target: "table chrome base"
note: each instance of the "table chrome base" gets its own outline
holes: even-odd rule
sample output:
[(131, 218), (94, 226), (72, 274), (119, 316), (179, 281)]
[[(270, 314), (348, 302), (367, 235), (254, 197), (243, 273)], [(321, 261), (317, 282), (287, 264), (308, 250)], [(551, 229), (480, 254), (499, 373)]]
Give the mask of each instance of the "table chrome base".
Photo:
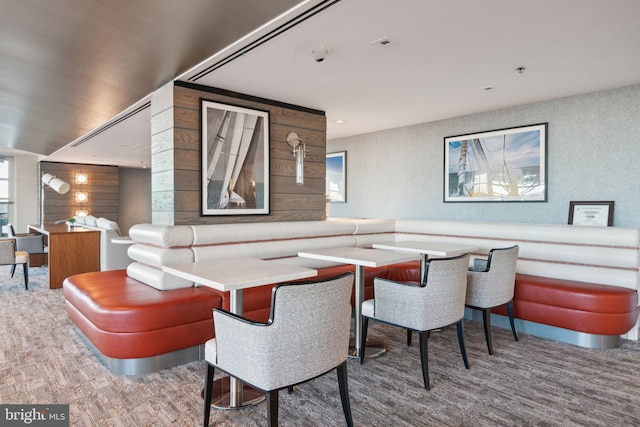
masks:
[(243, 384), (241, 401), (239, 405), (232, 406), (232, 395), (230, 391), (230, 377), (227, 376), (214, 381), (212, 392), (212, 401), (211, 406), (217, 409), (240, 409), (246, 407), (255, 405), (265, 400), (265, 394), (247, 384)]
[[(369, 359), (381, 356), (386, 352), (386, 349), (381, 341), (373, 339), (367, 339), (366, 343), (365, 354), (364, 358)], [(348, 358), (352, 358), (359, 359), (359, 355), (358, 357), (356, 353), (354, 338), (350, 339)]]

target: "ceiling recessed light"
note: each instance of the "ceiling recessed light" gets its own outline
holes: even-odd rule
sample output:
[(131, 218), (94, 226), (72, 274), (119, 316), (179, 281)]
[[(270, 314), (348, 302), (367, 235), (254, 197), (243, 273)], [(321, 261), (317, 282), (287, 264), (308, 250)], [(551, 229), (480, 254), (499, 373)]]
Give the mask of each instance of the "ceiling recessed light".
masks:
[(340, 119), (338, 120), (336, 120), (335, 123), (340, 124), (346, 123), (345, 122), (345, 121)]
[(381, 38), (370, 42), (372, 44), (377, 44), (382, 46), (386, 46), (392, 43), (393, 42), (389, 39), (390, 38), (386, 36)]

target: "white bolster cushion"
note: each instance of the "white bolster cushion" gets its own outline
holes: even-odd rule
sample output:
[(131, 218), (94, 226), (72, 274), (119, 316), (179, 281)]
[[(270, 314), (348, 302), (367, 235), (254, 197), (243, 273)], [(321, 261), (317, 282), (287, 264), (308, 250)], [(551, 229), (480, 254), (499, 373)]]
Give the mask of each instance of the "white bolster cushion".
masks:
[(193, 232), (191, 227), (186, 225), (173, 226), (146, 224), (136, 224), (130, 228), (129, 235), (133, 240), (137, 242), (166, 247), (185, 246), (190, 246), (193, 242)]
[(213, 244), (241, 242), (257, 242), (284, 239), (288, 240), (312, 237), (353, 235), (356, 224), (352, 221), (293, 221), (291, 222), (256, 223), (218, 225), (217, 226), (205, 225), (192, 225), (194, 236), (193, 244), (197, 246), (202, 246)]
[(378, 243), (391, 243), (395, 242), (395, 234), (391, 233), (386, 233), (382, 234), (374, 234), (356, 235), (356, 247), (366, 248), (370, 248), (373, 244)]
[(637, 271), (602, 268), (579, 265), (570, 265), (542, 262), (535, 262), (524, 260), (518, 260), (517, 267), (517, 273), (554, 278), (573, 281), (581, 281), (606, 285), (623, 287), (631, 289), (638, 289), (639, 285), (639, 279)]
[(639, 261), (639, 252), (634, 248), (620, 248), (616, 247), (581, 245), (556, 242), (537, 242), (513, 240), (504, 240), (455, 236), (409, 235), (398, 234), (396, 237), (397, 241), (408, 240), (413, 240), (433, 242), (445, 242), (468, 245), (480, 248), (474, 255), (486, 256), (491, 248), (508, 247), (514, 245), (520, 245), (519, 260), (531, 260), (542, 261), (621, 268), (635, 269)]
[(461, 236), (500, 239), (511, 239), (523, 241), (564, 242), (575, 244), (591, 244), (619, 246), (637, 247), (640, 243), (640, 229), (613, 227), (591, 227), (567, 225), (521, 224), (511, 224), (480, 222), (446, 221), (396, 220), (396, 233), (421, 233), (445, 236)]
[(101, 217), (96, 220), (96, 226), (103, 229), (110, 230), (115, 230), (119, 232), (119, 227), (117, 223), (108, 219)]
[(127, 268), (127, 272), (128, 276), (150, 286), (160, 290), (169, 290), (193, 287), (194, 283), (188, 280), (166, 273), (159, 269), (138, 263), (132, 263)]
[(189, 263), (194, 261), (194, 254), (191, 248), (167, 248), (157, 247), (141, 244), (133, 244), (128, 249), (127, 253), (130, 258), (136, 261), (160, 268), (164, 265), (172, 264)]
[(91, 215), (87, 215), (86, 217), (85, 215), (85, 222), (83, 222), (87, 225), (94, 226), (96, 226), (97, 217)]
[(74, 218), (76, 222), (76, 224), (85, 224), (85, 220), (86, 216), (75, 215)]
[(224, 245), (217, 245), (197, 247), (193, 248), (196, 262), (206, 261), (223, 258), (240, 257), (250, 257), (262, 259), (276, 259), (282, 257), (295, 257), (301, 251), (306, 251), (345, 246), (352, 247), (356, 244), (354, 236), (339, 236), (333, 237), (269, 241), (250, 243), (240, 243)]
[(356, 228), (355, 233), (356, 235), (361, 234), (384, 233), (393, 233), (395, 230), (395, 220), (391, 219), (355, 219)]

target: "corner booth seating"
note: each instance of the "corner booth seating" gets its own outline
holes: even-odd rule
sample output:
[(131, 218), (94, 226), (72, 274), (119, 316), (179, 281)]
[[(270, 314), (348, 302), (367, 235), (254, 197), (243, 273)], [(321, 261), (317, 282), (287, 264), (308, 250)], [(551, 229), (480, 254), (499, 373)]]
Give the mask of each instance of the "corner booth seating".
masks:
[[(332, 219), (327, 221), (171, 226), (140, 224), (133, 226), (128, 233), (135, 242), (127, 253), (134, 261), (126, 269), (82, 274), (67, 278), (63, 285), (68, 313), (81, 335), (102, 361), (115, 373), (134, 374), (149, 372), (203, 358), (203, 344), (213, 336), (212, 308), (216, 307), (229, 308), (229, 295), (162, 272), (162, 265), (244, 256), (270, 260), (318, 269), (319, 279), (353, 270), (353, 266), (297, 257), (297, 252), (344, 246), (369, 247), (374, 243), (414, 240), (437, 241), (467, 244), (481, 249), (470, 258), (485, 256), (493, 247), (520, 246), (514, 302), (514, 311), (519, 331), (590, 347), (616, 347), (622, 334), (626, 339), (638, 339), (639, 230), (602, 227), (379, 219)], [(398, 281), (419, 280), (419, 260), (375, 269), (365, 268), (365, 299), (373, 298), (373, 277), (380, 277)], [(268, 317), (272, 284), (244, 290), (244, 317), (264, 322)], [(498, 309), (493, 320), (493, 325), (502, 326)], [(467, 317), (474, 318), (475, 313), (469, 310)]]
[[(163, 265), (244, 256), (266, 259), (318, 269), (318, 279), (354, 271), (354, 267), (316, 260), (297, 258), (298, 251), (343, 246), (371, 246), (373, 241), (393, 241), (393, 221), (385, 220), (330, 220), (332, 221), (234, 224), (226, 225), (165, 226), (146, 224), (134, 225), (128, 233), (136, 243), (129, 248), (128, 254), (135, 261), (124, 270), (108, 271), (80, 274), (67, 278), (63, 285), (67, 311), (81, 336), (108, 368), (117, 373), (136, 374), (149, 372), (204, 358), (203, 344), (214, 336), (212, 309), (218, 307), (230, 309), (229, 292), (220, 292), (171, 275), (160, 270)], [(266, 321), (269, 317), (272, 284), (261, 287), (246, 289), (243, 294), (244, 316), (254, 321)], [(390, 268), (365, 269), (365, 298), (372, 297), (373, 277), (387, 277), (390, 271), (399, 273), (414, 267), (419, 268), (417, 262), (402, 266), (396, 265)]]
[[(619, 346), (621, 337), (638, 341), (638, 291), (640, 284), (640, 229), (555, 225), (481, 223), (470, 222), (397, 220), (395, 238), (403, 241), (412, 238), (470, 244), (480, 248), (484, 255), (492, 248), (520, 245), (517, 265), (513, 305), (518, 331), (591, 348), (611, 348)], [(506, 305), (492, 310), (492, 324), (509, 329)], [(481, 312), (467, 309), (467, 317), (481, 322)]]

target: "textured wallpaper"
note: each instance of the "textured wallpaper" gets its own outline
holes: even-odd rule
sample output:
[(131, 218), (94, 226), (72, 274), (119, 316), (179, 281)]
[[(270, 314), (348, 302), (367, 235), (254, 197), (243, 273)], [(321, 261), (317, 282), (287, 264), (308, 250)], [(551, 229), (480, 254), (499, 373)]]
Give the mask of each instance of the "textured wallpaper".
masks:
[[(614, 226), (640, 228), (640, 84), (618, 89), (575, 96), (472, 115), (328, 141), (327, 152), (347, 150), (347, 204), (330, 204), (329, 213), (330, 217), (361, 217), (483, 221), (521, 223), (567, 224), (570, 201), (615, 201)], [(548, 122), (547, 163), (547, 202), (485, 203), (443, 203), (443, 189), (444, 137), (531, 124)]]

